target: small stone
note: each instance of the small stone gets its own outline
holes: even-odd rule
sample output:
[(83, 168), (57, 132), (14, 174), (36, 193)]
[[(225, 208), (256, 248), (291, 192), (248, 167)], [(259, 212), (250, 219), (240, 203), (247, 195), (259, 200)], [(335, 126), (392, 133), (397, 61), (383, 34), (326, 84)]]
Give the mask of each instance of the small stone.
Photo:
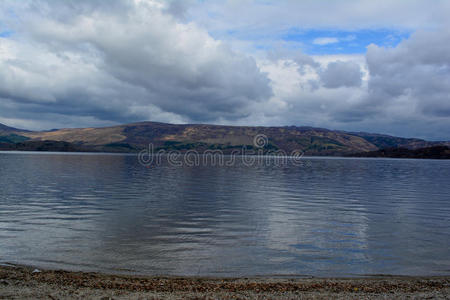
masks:
[(0, 284), (5, 285), (9, 285), (9, 282), (5, 280), (0, 280)]
[(35, 269), (31, 272), (34, 273), (39, 273), (42, 271), (38, 269)]

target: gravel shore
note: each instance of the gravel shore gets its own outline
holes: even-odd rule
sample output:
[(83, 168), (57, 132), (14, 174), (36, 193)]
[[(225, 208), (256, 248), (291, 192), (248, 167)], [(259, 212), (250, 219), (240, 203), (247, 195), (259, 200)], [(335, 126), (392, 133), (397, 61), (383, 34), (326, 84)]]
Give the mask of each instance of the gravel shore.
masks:
[(131, 276), (94, 273), (73, 272), (57, 270), (42, 270), (33, 273), (33, 268), (20, 266), (16, 267), (0, 266), (0, 299), (154, 299), (295, 299), (400, 299), (450, 299), (450, 276), (444, 277), (396, 277), (387, 276), (360, 278), (221, 278), (171, 277)]

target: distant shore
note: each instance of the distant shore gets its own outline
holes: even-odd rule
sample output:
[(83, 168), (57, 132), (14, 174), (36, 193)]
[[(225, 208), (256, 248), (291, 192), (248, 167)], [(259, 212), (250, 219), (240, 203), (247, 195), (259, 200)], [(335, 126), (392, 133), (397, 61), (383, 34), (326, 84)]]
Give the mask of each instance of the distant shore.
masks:
[(285, 155), (302, 154), (308, 156), (361, 156), (417, 158), (448, 158), (450, 154), (450, 149), (432, 147), (450, 147), (450, 141), (430, 141), (414, 138), (405, 138), (379, 134), (360, 132), (349, 132), (304, 126), (289, 126), (275, 127), (253, 126), (235, 126), (204, 124), (170, 124), (155, 122), (139, 122), (130, 124), (124, 124), (110, 127), (88, 128), (75, 128), (55, 129), (47, 131), (31, 131), (19, 129), (0, 124), (0, 150), (29, 151), (100, 152), (129, 153), (137, 153), (143, 150), (147, 150), (184, 153), (193, 151), (200, 153), (210, 152), (224, 154), (244, 154), (249, 155), (262, 153), (266, 154)]
[[(450, 147), (446, 146), (433, 146), (435, 147), (422, 148), (418, 149), (394, 148), (381, 149), (376, 151), (366, 152), (335, 155), (305, 155), (304, 158), (318, 158), (323, 157), (346, 158), (385, 158), (408, 159), (433, 159), (446, 160), (450, 159)], [(73, 153), (96, 154), (139, 155), (139, 151), (126, 151), (122, 152), (118, 151), (106, 151), (91, 149), (80, 149), (71, 147), (62, 141), (60, 147), (56, 147), (52, 144), (47, 148), (12, 148), (4, 147), (0, 142), (0, 152), (22, 152), (51, 153)], [(187, 153), (184, 151), (179, 151), (181, 155)], [(223, 155), (231, 155), (224, 151)], [(237, 154), (238, 157), (243, 154)]]
[(292, 277), (272, 278), (264, 277), (242, 278), (172, 277), (115, 275), (96, 273), (73, 272), (58, 270), (36, 270), (30, 267), (20, 266), (0, 266), (0, 299), (143, 299), (249, 299), (290, 299), (294, 298), (311, 299), (375, 299), (398, 298), (427, 298), (448, 299), (450, 292), (450, 276), (432, 277), (414, 277), (388, 276), (345, 278), (304, 278)]

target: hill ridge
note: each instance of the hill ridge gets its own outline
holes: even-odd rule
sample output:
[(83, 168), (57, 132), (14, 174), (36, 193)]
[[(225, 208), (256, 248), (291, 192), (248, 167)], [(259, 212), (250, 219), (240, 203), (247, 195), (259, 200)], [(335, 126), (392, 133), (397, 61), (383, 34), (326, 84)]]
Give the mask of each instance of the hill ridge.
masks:
[(67, 128), (45, 131), (27, 131), (0, 124), (0, 136), (4, 136), (3, 141), (19, 141), (26, 144), (26, 147), (45, 141), (64, 142), (74, 145), (71, 149), (81, 148), (84, 150), (115, 152), (135, 152), (146, 148), (151, 143), (156, 149), (177, 150), (181, 151), (214, 149), (229, 152), (244, 147), (253, 147), (253, 138), (258, 135), (265, 135), (268, 144), (263, 145), (264, 150), (282, 150), (288, 152), (299, 150), (308, 155), (343, 155), (374, 151), (386, 148), (399, 147), (410, 149), (416, 149), (441, 145), (450, 146), (450, 142), (433, 142), (415, 138), (403, 138), (384, 134), (361, 132), (352, 132), (307, 126), (247, 126), (204, 124), (175, 124), (147, 121), (105, 127)]

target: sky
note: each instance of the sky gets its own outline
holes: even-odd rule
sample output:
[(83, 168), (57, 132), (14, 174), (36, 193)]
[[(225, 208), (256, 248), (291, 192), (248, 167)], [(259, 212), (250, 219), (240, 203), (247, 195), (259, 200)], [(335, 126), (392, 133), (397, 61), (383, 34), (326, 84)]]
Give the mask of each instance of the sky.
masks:
[(56, 128), (104, 126), (143, 121), (153, 121), (173, 123), (200, 123), (265, 126), (311, 126), (340, 130), (373, 132), (432, 140), (450, 140), (450, 1), (400, 0), (350, 0), (344, 1), (320, 0), (104, 0), (1, 0), (0, 5), (0, 124), (32, 130), (44, 130)]

